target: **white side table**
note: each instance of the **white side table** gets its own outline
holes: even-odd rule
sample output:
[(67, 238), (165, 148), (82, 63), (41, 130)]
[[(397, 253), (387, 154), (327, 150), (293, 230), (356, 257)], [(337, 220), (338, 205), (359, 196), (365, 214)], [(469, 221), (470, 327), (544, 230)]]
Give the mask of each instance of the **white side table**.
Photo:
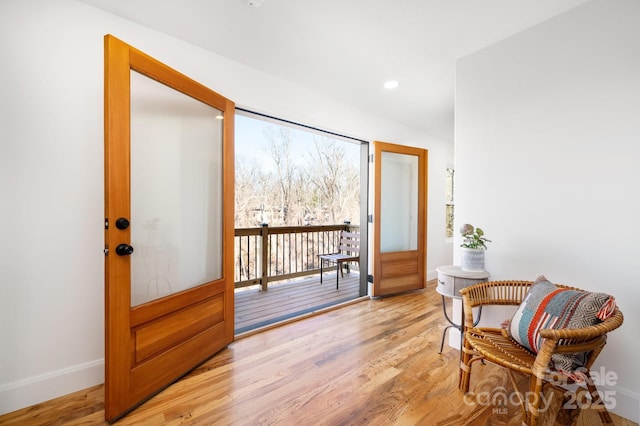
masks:
[[(463, 313), (459, 324), (451, 320), (446, 311), (445, 296), (454, 300), (461, 300), (461, 296), (459, 292), (461, 289), (474, 284), (488, 281), (490, 274), (486, 271), (475, 272), (467, 271), (463, 271), (460, 266), (451, 265), (436, 267), (438, 274), (438, 281), (436, 291), (441, 295), (442, 299), (443, 314), (450, 325), (443, 330), (440, 351), (442, 353), (446, 332), (451, 328), (457, 328), (462, 334), (463, 321), (464, 315)], [(480, 319), (481, 309), (474, 324), (475, 326)]]

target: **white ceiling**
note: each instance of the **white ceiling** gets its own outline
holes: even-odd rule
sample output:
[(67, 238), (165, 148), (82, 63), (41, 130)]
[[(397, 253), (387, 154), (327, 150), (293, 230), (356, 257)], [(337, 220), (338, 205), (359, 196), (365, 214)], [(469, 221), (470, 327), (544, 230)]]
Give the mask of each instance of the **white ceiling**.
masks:
[[(272, 0), (264, 0), (259, 8), (250, 7), (245, 0), (81, 0), (86, 3), (266, 72), (294, 82), (370, 112), (383, 115), (407, 126), (449, 141), (453, 140), (455, 60), (460, 57), (478, 50), (590, 0)], [(390, 79), (399, 80), (399, 87), (391, 91), (383, 88), (383, 83)]]

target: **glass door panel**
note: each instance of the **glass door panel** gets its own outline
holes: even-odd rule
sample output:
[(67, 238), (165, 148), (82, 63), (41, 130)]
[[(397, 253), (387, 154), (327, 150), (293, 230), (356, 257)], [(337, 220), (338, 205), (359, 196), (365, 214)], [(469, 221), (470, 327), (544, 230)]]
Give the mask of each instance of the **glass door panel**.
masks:
[(222, 149), (223, 126), (222, 112), (138, 73), (131, 71), (131, 236), (134, 252), (131, 256), (131, 304), (134, 306), (221, 278), (222, 274)]
[(414, 250), (418, 248), (418, 179), (419, 165), (417, 156), (383, 151), (381, 157), (381, 168), (383, 177), (381, 181), (380, 232), (380, 253)]

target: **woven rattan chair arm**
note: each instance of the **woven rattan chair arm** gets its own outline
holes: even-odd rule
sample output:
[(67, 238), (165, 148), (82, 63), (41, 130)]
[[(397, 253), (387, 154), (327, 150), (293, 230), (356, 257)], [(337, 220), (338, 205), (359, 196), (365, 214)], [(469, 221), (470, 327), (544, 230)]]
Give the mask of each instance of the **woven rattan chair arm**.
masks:
[(587, 327), (575, 329), (540, 329), (540, 336), (546, 339), (556, 340), (565, 339), (579, 339), (583, 340), (590, 339), (603, 335), (621, 326), (623, 322), (623, 316), (619, 309), (616, 309), (612, 315), (601, 323)]

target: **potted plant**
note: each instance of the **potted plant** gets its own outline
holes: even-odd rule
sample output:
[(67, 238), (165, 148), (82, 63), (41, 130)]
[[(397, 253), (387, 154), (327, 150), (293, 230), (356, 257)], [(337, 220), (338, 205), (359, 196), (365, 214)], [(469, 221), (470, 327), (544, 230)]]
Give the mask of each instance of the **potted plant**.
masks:
[(484, 236), (484, 231), (480, 228), (475, 228), (470, 224), (465, 224), (460, 228), (460, 232), (463, 238), (463, 243), (460, 245), (461, 249), (461, 266), (462, 270), (475, 272), (480, 271), (484, 271), (485, 251), (487, 248), (486, 242), (492, 242)]

